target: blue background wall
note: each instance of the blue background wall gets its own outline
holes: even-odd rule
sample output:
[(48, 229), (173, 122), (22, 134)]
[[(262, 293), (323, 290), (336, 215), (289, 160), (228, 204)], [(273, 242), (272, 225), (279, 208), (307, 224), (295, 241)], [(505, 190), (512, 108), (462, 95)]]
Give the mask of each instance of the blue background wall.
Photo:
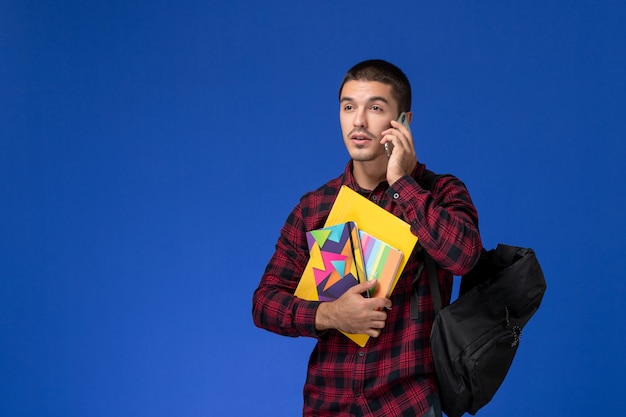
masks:
[[(623, 377), (626, 372), (624, 302), (624, 179), (626, 107), (626, 4), (620, 1), (357, 1), (279, 2), (122, 1), (0, 2), (0, 416), (298, 416), (307, 361), (314, 340), (284, 338), (253, 327), (250, 301), (286, 217), (300, 195), (342, 172), (348, 158), (341, 141), (336, 90), (346, 69), (361, 60), (380, 56), (401, 66), (413, 82), (415, 116), (412, 126), (419, 158), (436, 171), (454, 173), (465, 181), (479, 210), (484, 244), (490, 247), (500, 242), (534, 247), (542, 263), (549, 287), (541, 308), (525, 330), (518, 356), (500, 392), (478, 416), (579, 415), (619, 415), (626, 406)], [(311, 160), (321, 161), (316, 168), (303, 168)]]

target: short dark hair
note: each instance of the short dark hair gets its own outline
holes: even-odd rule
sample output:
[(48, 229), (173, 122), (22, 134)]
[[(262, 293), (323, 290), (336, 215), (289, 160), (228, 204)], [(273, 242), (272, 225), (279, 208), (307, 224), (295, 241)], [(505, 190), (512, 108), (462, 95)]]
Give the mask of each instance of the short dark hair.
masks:
[(392, 88), (392, 95), (398, 101), (399, 112), (406, 112), (410, 111), (412, 98), (411, 91), (411, 87), (407, 77), (400, 68), (386, 61), (377, 59), (363, 61), (357, 64), (347, 71), (341, 84), (339, 91), (339, 98), (341, 98), (341, 92), (346, 82), (359, 80), (370, 81), (375, 81), (390, 85)]

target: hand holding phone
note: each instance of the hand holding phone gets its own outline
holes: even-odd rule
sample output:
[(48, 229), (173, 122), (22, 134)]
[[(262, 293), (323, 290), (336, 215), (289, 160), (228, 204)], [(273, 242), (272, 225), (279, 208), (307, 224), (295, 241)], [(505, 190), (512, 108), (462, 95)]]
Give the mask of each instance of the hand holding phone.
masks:
[[(397, 121), (403, 125), (408, 129), (409, 127), (409, 123), (406, 116), (405, 112), (402, 112), (398, 118)], [(390, 142), (386, 142), (384, 145), (387, 156), (389, 157), (390, 159), (393, 148), (393, 144)]]

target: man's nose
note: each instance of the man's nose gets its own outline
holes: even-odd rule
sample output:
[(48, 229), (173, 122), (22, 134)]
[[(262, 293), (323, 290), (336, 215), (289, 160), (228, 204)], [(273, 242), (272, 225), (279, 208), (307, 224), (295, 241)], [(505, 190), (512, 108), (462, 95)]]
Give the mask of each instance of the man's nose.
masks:
[(355, 127), (366, 127), (367, 125), (367, 119), (364, 110), (359, 109), (355, 112), (354, 116), (353, 123)]

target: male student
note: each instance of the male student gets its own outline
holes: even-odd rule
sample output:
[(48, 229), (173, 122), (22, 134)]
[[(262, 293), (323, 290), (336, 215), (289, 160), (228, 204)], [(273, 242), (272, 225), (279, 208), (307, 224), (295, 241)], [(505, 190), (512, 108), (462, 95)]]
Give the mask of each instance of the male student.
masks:
[[(427, 272), (423, 265), (423, 250), (435, 260), (444, 305), (450, 302), (453, 275), (461, 275), (469, 271), (479, 258), (481, 250), (477, 213), (464, 183), (452, 176), (440, 176), (429, 192), (419, 184), (427, 168), (419, 161), (411, 131), (396, 120), (403, 111), (411, 121), (411, 87), (405, 74), (393, 64), (380, 60), (369, 60), (357, 64), (347, 72), (339, 89), (339, 116), (344, 143), (351, 158), (342, 174), (314, 191), (306, 193), (289, 215), (282, 229), (273, 255), (253, 296), (253, 319), (257, 326), (282, 335), (315, 337), (317, 343), (310, 357), (304, 391), (303, 416), (441, 416), (429, 339), (433, 318), (433, 308)], [(375, 284), (375, 280), (356, 285), (336, 300), (324, 302), (299, 299), (294, 293), (309, 258), (306, 232), (323, 227), (342, 184), (346, 185), (408, 223), (419, 241), (409, 259), (390, 298), (367, 298), (362, 295)], [(338, 331), (371, 335), (363, 349)], [(411, 314), (411, 303), (417, 303), (417, 314)], [(385, 143), (392, 144), (390, 156), (385, 149)]]

